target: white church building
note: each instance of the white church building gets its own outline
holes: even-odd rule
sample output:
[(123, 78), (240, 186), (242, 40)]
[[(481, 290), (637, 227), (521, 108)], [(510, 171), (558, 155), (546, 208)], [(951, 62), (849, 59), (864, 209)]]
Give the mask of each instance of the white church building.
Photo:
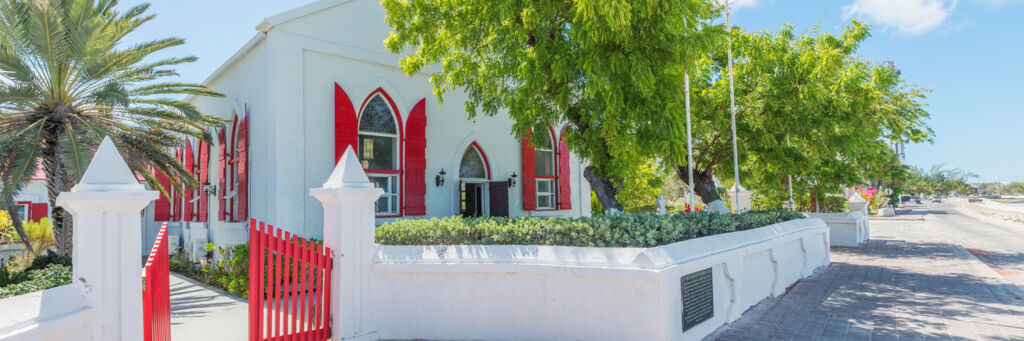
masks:
[(169, 221), (190, 244), (203, 245), (207, 241), (223, 246), (245, 242), (249, 216), (306, 237), (321, 238), (323, 213), (321, 205), (308, 191), (322, 186), (346, 147), (354, 149), (372, 182), (386, 192), (377, 203), (377, 224), (393, 220), (454, 216), (550, 216), (573, 217), (590, 215), (590, 188), (582, 173), (585, 163), (565, 149), (562, 124), (531, 135), (538, 143), (529, 143), (511, 133), (512, 121), (507, 115), (468, 117), (464, 109), (466, 94), (451, 91), (439, 105), (427, 72), (408, 76), (398, 69), (400, 57), (387, 51), (382, 43), (391, 30), (385, 23), (385, 12), (378, 0), (322, 0), (266, 19), (256, 27), (257, 34), (203, 82), (226, 98), (188, 97), (203, 112), (227, 118), (231, 122), (214, 133), (218, 140), (212, 145), (187, 141), (179, 153), (187, 168), (191, 164), (200, 183), (209, 183), (203, 189), (161, 198), (148, 210), (150, 241), (161, 221)]

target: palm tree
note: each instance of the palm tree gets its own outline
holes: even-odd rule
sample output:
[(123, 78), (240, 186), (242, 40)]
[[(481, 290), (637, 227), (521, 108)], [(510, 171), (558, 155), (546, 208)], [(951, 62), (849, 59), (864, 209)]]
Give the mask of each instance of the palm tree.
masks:
[(184, 43), (184, 39), (170, 38), (126, 46), (120, 42), (128, 34), (155, 16), (144, 14), (149, 4), (138, 5), (122, 12), (116, 9), (117, 0), (0, 0), (0, 155), (7, 155), (0, 163), (0, 207), (5, 207), (26, 185), (41, 162), (45, 175), (57, 248), (60, 253), (70, 254), (72, 247), (72, 221), (63, 209), (55, 206), (57, 194), (71, 188), (81, 178), (95, 149), (103, 136), (109, 136), (124, 155), (129, 167), (155, 188), (166, 191), (156, 180), (153, 172), (159, 171), (174, 180), (174, 185), (195, 188), (196, 182), (170, 151), (187, 136), (212, 141), (208, 127), (222, 123), (221, 119), (199, 112), (195, 106), (178, 98), (185, 95), (223, 96), (202, 85), (162, 81), (167, 77), (178, 76), (171, 66), (194, 61), (195, 57), (147, 60), (152, 54)]

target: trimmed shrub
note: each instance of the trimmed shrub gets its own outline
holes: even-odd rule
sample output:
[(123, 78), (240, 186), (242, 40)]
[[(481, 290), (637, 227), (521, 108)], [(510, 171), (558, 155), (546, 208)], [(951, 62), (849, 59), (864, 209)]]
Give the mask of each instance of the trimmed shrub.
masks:
[(787, 210), (749, 211), (741, 214), (724, 214), (703, 212), (665, 215), (645, 213), (631, 213), (614, 216), (603, 216), (572, 218), (546, 218), (540, 217), (496, 218), (492, 217), (478, 218), (449, 217), (418, 220), (401, 220), (385, 224), (376, 228), (376, 242), (385, 245), (547, 245), (593, 247), (653, 247), (711, 235), (751, 229), (791, 220), (804, 218), (801, 213)]
[(58, 264), (49, 264), (43, 269), (33, 270), (28, 272), (28, 280), (18, 283), (13, 284), (0, 288), (0, 299), (34, 292), (69, 284), (72, 282), (72, 272), (70, 267)]

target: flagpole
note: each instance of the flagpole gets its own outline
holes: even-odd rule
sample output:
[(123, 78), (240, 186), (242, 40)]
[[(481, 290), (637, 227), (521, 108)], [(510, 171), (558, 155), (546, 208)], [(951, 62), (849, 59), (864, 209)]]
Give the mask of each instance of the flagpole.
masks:
[(735, 193), (734, 197), (735, 209), (736, 213), (740, 213), (740, 200), (739, 196), (740, 188), (740, 182), (738, 166), (738, 150), (736, 126), (736, 111), (734, 91), (734, 81), (732, 59), (733, 59), (732, 50), (732, 38), (730, 12), (728, 0), (726, 0), (726, 9), (727, 29), (729, 30), (728, 43), (728, 68), (729, 76), (730, 98), (731, 121), (734, 164)]
[(692, 145), (691, 122), (690, 99), (690, 90), (688, 73), (684, 74), (685, 86), (686, 121), (687, 141), (687, 152), (688, 150), (687, 166), (689, 174), (688, 178), (689, 194), (689, 206), (691, 212), (695, 212), (694, 197), (694, 185), (693, 162)]
[[(790, 199), (791, 209), (795, 211), (795, 204), (793, 192), (792, 179), (792, 175), (788, 175), (788, 179), (789, 195)], [(790, 147), (790, 140), (789, 133), (787, 133), (786, 138), (787, 143), (787, 147)]]

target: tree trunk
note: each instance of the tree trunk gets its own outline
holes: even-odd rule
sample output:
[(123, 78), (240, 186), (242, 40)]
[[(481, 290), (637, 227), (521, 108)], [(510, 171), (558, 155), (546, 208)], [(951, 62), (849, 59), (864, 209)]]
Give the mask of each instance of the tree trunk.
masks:
[(593, 166), (587, 166), (584, 170), (584, 176), (589, 183), (591, 188), (595, 193), (599, 201), (602, 205), (605, 211), (621, 212), (623, 211), (623, 207), (614, 196), (618, 193), (618, 191), (608, 178), (595, 173)]
[[(718, 193), (717, 187), (714, 181), (714, 175), (712, 169), (702, 170), (694, 169), (694, 193), (702, 199), (700, 200), (706, 204), (722, 199)], [(688, 171), (686, 167), (677, 167), (676, 173), (682, 181), (688, 183), (689, 181)]]
[(57, 253), (71, 256), (73, 248), (73, 233), (72, 220), (70, 214), (56, 204), (56, 198), (62, 192), (66, 192), (73, 184), (73, 180), (69, 173), (63, 158), (63, 153), (60, 152), (59, 133), (54, 133), (44, 140), (43, 156), (42, 160), (47, 184), (49, 204), (52, 209), (52, 221)]
[(35, 254), (33, 247), (24, 228), (22, 224), (22, 217), (18, 214), (17, 209), (17, 205), (13, 202), (7, 206), (7, 210), (11, 219), (12, 225), (29, 252), (29, 254)]

